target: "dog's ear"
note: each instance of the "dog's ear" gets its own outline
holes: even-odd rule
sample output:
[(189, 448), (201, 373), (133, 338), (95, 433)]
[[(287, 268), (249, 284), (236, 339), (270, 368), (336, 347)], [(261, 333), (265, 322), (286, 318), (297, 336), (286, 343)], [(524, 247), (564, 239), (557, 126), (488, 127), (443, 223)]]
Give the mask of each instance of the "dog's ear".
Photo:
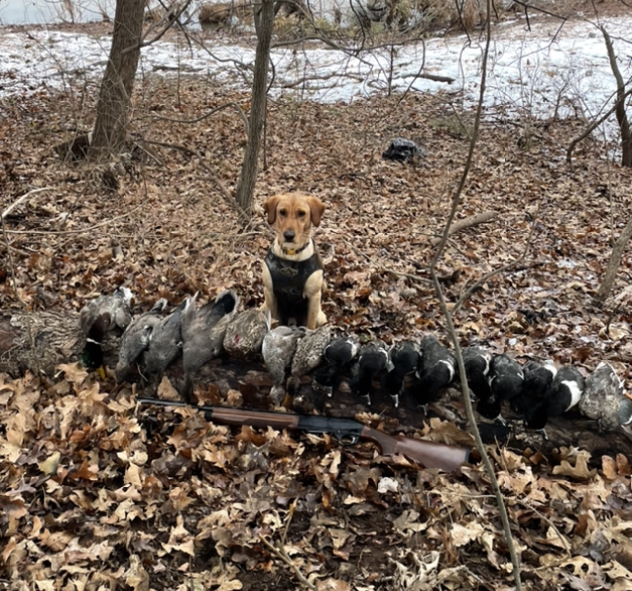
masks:
[(267, 220), (270, 225), (274, 225), (276, 218), (276, 211), (277, 207), (280, 197), (277, 195), (269, 198), (264, 202), (263, 207), (267, 215)]
[(326, 208), (325, 204), (321, 200), (316, 197), (311, 196), (307, 198), (309, 204), (311, 221), (315, 226), (319, 226), (322, 216)]

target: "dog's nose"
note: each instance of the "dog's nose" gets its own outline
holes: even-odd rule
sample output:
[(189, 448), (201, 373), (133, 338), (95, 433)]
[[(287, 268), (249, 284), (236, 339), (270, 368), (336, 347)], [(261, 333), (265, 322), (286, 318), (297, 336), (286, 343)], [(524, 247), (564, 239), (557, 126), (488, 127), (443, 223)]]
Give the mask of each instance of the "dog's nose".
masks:
[(285, 230), (283, 234), (284, 240), (287, 242), (293, 242), (295, 237), (295, 232), (291, 230)]

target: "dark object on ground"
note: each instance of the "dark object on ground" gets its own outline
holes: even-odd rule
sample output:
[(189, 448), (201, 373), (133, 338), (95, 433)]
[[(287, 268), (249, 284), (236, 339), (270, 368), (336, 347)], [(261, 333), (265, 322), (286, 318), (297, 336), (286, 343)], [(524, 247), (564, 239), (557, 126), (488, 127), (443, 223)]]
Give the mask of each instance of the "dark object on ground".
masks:
[(332, 396), (334, 387), (341, 372), (357, 355), (359, 351), (359, 346), (357, 342), (354, 338), (347, 336), (335, 338), (324, 348), (324, 357), (326, 365), (316, 372), (314, 376), (314, 380), (316, 384), (323, 388), (328, 396)]
[(413, 162), (416, 158), (427, 156), (427, 152), (414, 142), (400, 137), (399, 137), (392, 140), (387, 150), (382, 153), (382, 157), (385, 159), (401, 162)]
[(405, 392), (412, 394), (416, 403), (423, 406), (435, 401), (440, 391), (448, 387), (453, 381), (455, 374), (456, 364), (453, 354), (432, 335), (425, 335), (420, 343), (419, 348), (421, 356), (419, 366), (412, 384)]
[(490, 384), (491, 374), (491, 364), (493, 357), (492, 353), (479, 347), (474, 346), (463, 349), (463, 356), (468, 384), (470, 390), (477, 400), (476, 410), (482, 417), (490, 420), (494, 420), (498, 419), (501, 412), (501, 401), (496, 398), (493, 392)]
[(500, 354), (493, 356), (490, 367), (490, 385), (492, 393), (492, 397), (489, 402), (486, 410), (490, 415), (496, 413), (499, 418), (500, 416), (502, 400), (512, 400), (522, 395), (524, 383), (524, 374), (522, 368), (519, 363), (504, 354)]
[(85, 343), (82, 353), (82, 363), (91, 371), (98, 370), (101, 379), (105, 379), (105, 371), (103, 365), (103, 350), (102, 345), (108, 332), (115, 332), (120, 336), (132, 320), (129, 306), (132, 299), (132, 292), (127, 287), (119, 287), (110, 295), (101, 295), (87, 303), (80, 312), (80, 319), (81, 329), (85, 336)]
[(262, 356), (267, 369), (273, 381), (273, 385), (270, 394), (270, 399), (274, 406), (278, 406), (283, 400), (285, 393), (285, 384), (287, 373), (291, 366), (296, 350), (298, 342), (305, 334), (305, 329), (302, 327), (292, 327), (282, 325), (268, 332), (263, 340), (262, 349)]
[(155, 391), (169, 365), (182, 353), (182, 340), (181, 329), (182, 317), (187, 307), (191, 305), (191, 298), (186, 298), (170, 314), (153, 327), (147, 349), (142, 359), (142, 373), (151, 385), (152, 390)]
[(395, 407), (399, 406), (399, 396), (402, 394), (404, 378), (417, 370), (420, 360), (420, 354), (416, 344), (411, 341), (404, 340), (393, 344), (389, 350), (389, 370), (383, 381), (383, 386), (386, 391), (392, 398)]
[(134, 318), (125, 331), (121, 338), (119, 356), (115, 371), (116, 380), (120, 383), (125, 380), (131, 370), (148, 348), (153, 329), (161, 322), (162, 314), (167, 305), (167, 299), (161, 298), (150, 310)]
[[(207, 420), (236, 426), (246, 425), (262, 428), (271, 427), (275, 429), (289, 428), (314, 433), (329, 433), (348, 444), (356, 444), (361, 438), (373, 441), (380, 447), (382, 455), (389, 456), (400, 454), (427, 468), (437, 468), (447, 471), (453, 471), (469, 460), (470, 450), (402, 436), (392, 436), (350, 419), (260, 411), (245, 410), (228, 407), (204, 406), (192, 406), (196, 409), (204, 413)], [(138, 403), (148, 405), (186, 407), (186, 403), (149, 398), (137, 398)]]
[(523, 419), (525, 427), (529, 429), (541, 430), (545, 427), (548, 416), (548, 402), (553, 392), (554, 387), (553, 383), (558, 369), (551, 363), (541, 364), (535, 361), (528, 361), (523, 368), (523, 382), (522, 391), (515, 395), (510, 396), (510, 404), (513, 410)]
[(223, 343), (224, 348), (229, 355), (239, 358), (249, 360), (260, 358), (263, 340), (270, 327), (270, 317), (264, 312), (257, 308), (252, 308), (237, 314), (228, 324), (225, 337)]
[(350, 385), (352, 392), (356, 398), (361, 397), (369, 406), (371, 403), (370, 393), (372, 381), (377, 378), (380, 373), (386, 369), (388, 361), (388, 350), (386, 345), (382, 340), (377, 340), (364, 345), (361, 349), (356, 363), (354, 369)]
[(298, 341), (295, 354), (292, 360), (291, 371), (291, 375), (287, 385), (287, 390), (289, 395), (294, 396), (298, 390), (301, 378), (305, 376), (322, 364), (324, 360), (324, 349), (331, 340), (332, 334), (332, 326), (326, 325), (314, 330), (306, 329), (306, 333), (304, 337)]
[(233, 290), (224, 290), (216, 298), (200, 308), (196, 307), (197, 294), (191, 298), (183, 314), (181, 327), (182, 341), (183, 368), (185, 376), (183, 388), (181, 393), (185, 400), (191, 401), (193, 390), (193, 376), (204, 364), (220, 355), (223, 351), (223, 343), (228, 325), (237, 313), (239, 302), (239, 298)]

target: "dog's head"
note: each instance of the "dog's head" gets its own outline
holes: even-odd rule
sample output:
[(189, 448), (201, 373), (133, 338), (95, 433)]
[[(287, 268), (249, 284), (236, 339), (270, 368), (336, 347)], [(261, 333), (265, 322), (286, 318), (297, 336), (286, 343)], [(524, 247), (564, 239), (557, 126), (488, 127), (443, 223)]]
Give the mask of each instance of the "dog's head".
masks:
[(263, 205), (269, 224), (275, 228), (278, 242), (283, 249), (294, 250), (299, 249), (309, 241), (311, 226), (319, 226), (325, 206), (318, 198), (297, 193), (288, 193), (270, 197)]

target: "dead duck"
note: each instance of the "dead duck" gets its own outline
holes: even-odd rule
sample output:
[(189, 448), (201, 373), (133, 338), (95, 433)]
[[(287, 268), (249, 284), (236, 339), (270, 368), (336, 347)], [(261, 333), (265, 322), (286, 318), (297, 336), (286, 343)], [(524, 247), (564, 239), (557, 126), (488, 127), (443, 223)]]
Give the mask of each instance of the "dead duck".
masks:
[(152, 333), (155, 327), (161, 322), (163, 313), (168, 303), (166, 299), (160, 298), (150, 310), (134, 318), (125, 331), (122, 336), (118, 362), (115, 369), (115, 375), (117, 382), (121, 382), (125, 380), (134, 365), (148, 348)]
[(428, 404), (437, 399), (440, 392), (451, 384), (456, 374), (456, 361), (453, 354), (432, 335), (425, 335), (419, 345), (420, 358), (419, 365), (411, 386), (404, 391), (410, 393), (415, 403), (423, 407), (426, 413)]
[(325, 346), (323, 354), (325, 363), (322, 367), (318, 369), (314, 376), (314, 385), (322, 389), (330, 398), (333, 394), (334, 386), (336, 386), (341, 373), (356, 357), (360, 349), (359, 345), (355, 338), (350, 336), (341, 336), (334, 339)]
[(196, 305), (197, 294), (192, 297), (182, 316), (181, 325), (184, 384), (182, 390), (183, 397), (190, 402), (192, 397), (193, 389), (193, 376), (203, 365), (223, 352), (223, 343), (228, 325), (238, 312), (239, 298), (233, 290), (224, 290), (216, 298), (198, 309)]
[(161, 319), (159, 323), (155, 325), (151, 333), (148, 347), (142, 359), (142, 373), (144, 378), (151, 385), (150, 390), (156, 389), (169, 365), (182, 354), (182, 339), (181, 330), (182, 318), (186, 311), (191, 305), (191, 298), (185, 298), (169, 315)]
[(267, 369), (273, 381), (273, 385), (270, 394), (270, 399), (274, 406), (278, 406), (282, 401), (285, 395), (285, 382), (288, 370), (291, 366), (294, 355), (296, 351), (298, 342), (305, 334), (305, 329), (302, 327), (279, 326), (266, 334), (263, 340), (262, 347), (262, 355)]
[(122, 334), (132, 320), (130, 309), (130, 303), (132, 299), (132, 292), (126, 287), (120, 286), (111, 295), (101, 295), (87, 303), (80, 312), (79, 320), (82, 333), (85, 337), (85, 343), (83, 347), (81, 358), (85, 367), (92, 371), (97, 370), (101, 379), (105, 379), (105, 370), (103, 366), (103, 351), (102, 344), (107, 334), (115, 331)]
[(361, 398), (367, 405), (371, 405), (371, 399), (370, 395), (372, 383), (387, 367), (389, 357), (387, 344), (380, 340), (375, 340), (364, 345), (361, 349), (354, 367), (352, 377), (349, 384), (351, 391), (356, 398)]
[(256, 308), (252, 308), (236, 314), (230, 321), (227, 326), (223, 344), (225, 351), (232, 357), (243, 359), (255, 359), (260, 358), (263, 339), (269, 330), (271, 321), (269, 313)]
[(413, 374), (417, 369), (420, 359), (420, 354), (417, 345), (411, 341), (405, 340), (394, 343), (390, 348), (388, 352), (388, 373), (384, 376), (383, 383), (383, 388), (391, 397), (395, 407), (399, 407), (399, 398), (402, 393), (404, 380), (406, 376)]
[(307, 329), (305, 336), (298, 341), (295, 353), (292, 360), (290, 375), (287, 386), (289, 394), (293, 396), (297, 393), (300, 383), (300, 379), (318, 367), (323, 363), (325, 346), (331, 341), (333, 329), (330, 325), (326, 325), (314, 330)]
[(606, 362), (601, 362), (595, 370), (585, 379), (585, 387), (578, 405), (580, 412), (586, 416), (597, 421), (600, 429), (604, 431), (613, 431), (624, 425), (632, 424), (632, 400), (625, 390), (623, 381), (616, 373), (612, 366)]

